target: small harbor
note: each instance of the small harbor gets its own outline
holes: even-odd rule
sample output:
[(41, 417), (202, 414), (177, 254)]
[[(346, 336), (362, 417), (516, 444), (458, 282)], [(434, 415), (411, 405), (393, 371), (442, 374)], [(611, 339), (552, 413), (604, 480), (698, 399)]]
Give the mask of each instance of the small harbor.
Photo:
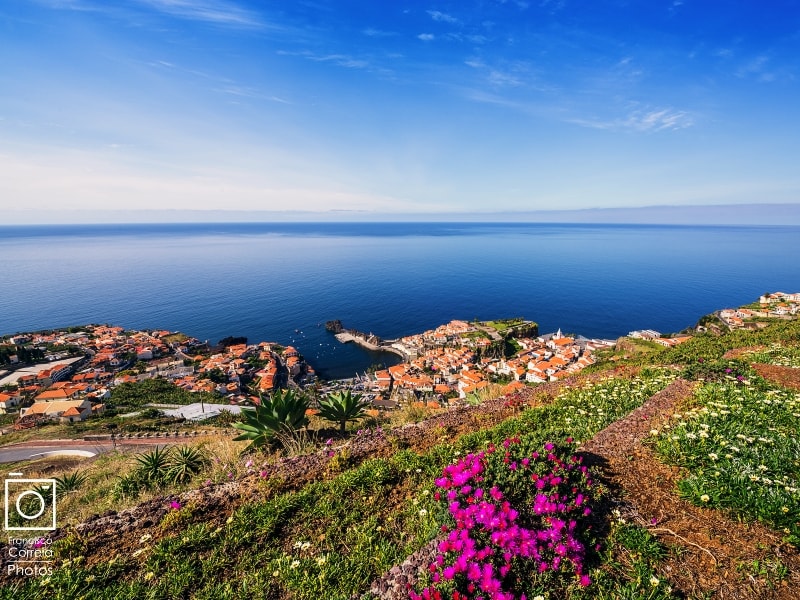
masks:
[(395, 340), (383, 340), (379, 337), (371, 333), (367, 334), (353, 329), (344, 329), (340, 320), (326, 322), (326, 329), (332, 332), (338, 341), (345, 344), (350, 343), (354, 343), (368, 350), (375, 352), (389, 352), (401, 357), (404, 360), (408, 360), (409, 357), (399, 349), (391, 345)]

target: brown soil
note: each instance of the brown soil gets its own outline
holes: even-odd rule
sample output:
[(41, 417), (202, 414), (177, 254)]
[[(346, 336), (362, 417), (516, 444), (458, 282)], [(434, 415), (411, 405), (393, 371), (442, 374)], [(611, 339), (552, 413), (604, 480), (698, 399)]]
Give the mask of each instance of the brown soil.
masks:
[(752, 346), (736, 348), (730, 350), (723, 355), (723, 359), (737, 359), (747, 354), (755, 352), (759, 352), (764, 350), (768, 347), (764, 345), (758, 345), (756, 346)]
[(800, 390), (800, 369), (789, 367), (757, 363), (752, 365), (755, 371), (761, 376), (777, 385), (795, 390)]
[[(611, 487), (621, 489), (625, 516), (646, 527), (664, 543), (680, 549), (676, 556), (662, 563), (664, 574), (674, 586), (691, 598), (711, 594), (714, 599), (800, 599), (800, 556), (796, 549), (783, 543), (779, 535), (758, 523), (744, 524), (726, 517), (722, 512), (695, 506), (677, 497), (674, 492), (681, 472), (658, 462), (649, 449), (642, 443), (652, 429), (658, 427), (677, 406), (691, 396), (695, 384), (679, 379), (623, 419), (613, 424), (582, 446), (581, 450), (589, 455), (593, 462), (601, 467)], [(781, 582), (770, 581), (767, 577), (750, 574), (754, 565), (769, 565), (780, 562), (789, 569), (789, 577)]]

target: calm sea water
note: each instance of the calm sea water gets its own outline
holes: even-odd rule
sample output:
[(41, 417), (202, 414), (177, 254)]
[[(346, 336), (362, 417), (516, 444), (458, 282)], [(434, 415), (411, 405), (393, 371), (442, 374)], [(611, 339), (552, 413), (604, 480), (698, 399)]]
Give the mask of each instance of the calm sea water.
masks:
[(747, 303), (767, 291), (800, 291), (800, 227), (715, 227), (513, 224), (258, 224), (223, 224), (0, 227), (0, 334), (94, 322), (114, 323), (129, 328), (166, 328), (214, 342), (228, 335), (246, 335), (251, 342), (266, 340), (295, 345), (324, 377), (348, 377), (374, 363), (394, 358), (339, 344), (324, 329), (325, 320), (341, 318), (344, 325), (391, 338), (432, 328), (451, 319), (485, 319), (520, 316), (537, 321), (542, 332), (558, 329), (594, 337), (613, 338), (644, 327), (670, 333), (694, 324), (700, 316), (719, 308)]

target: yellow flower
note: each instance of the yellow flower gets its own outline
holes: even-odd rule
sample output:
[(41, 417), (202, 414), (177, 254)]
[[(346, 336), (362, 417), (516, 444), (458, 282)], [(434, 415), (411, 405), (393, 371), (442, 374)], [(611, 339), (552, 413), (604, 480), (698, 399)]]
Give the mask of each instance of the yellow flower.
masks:
[(702, 502), (706, 503), (710, 501), (710, 497), (706, 494), (702, 494), (700, 498)]

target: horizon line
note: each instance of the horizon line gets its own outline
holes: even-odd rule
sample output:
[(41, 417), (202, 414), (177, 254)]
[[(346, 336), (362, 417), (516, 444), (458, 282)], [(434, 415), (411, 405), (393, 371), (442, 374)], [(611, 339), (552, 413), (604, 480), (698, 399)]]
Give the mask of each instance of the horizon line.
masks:
[(216, 223), (330, 223), (387, 222), (429, 223), (482, 222), (508, 223), (519, 222), (536, 223), (645, 225), (649, 224), (674, 225), (800, 225), (800, 202), (792, 203), (685, 205), (655, 205), (636, 207), (598, 207), (567, 209), (551, 209), (431, 212), (392, 212), (334, 209), (322, 211), (284, 210), (168, 209), (106, 209), (96, 210), (84, 209), (45, 211), (50, 219), (42, 220), (42, 212), (31, 209), (12, 209), (4, 211), (5, 226), (33, 225), (66, 225)]

